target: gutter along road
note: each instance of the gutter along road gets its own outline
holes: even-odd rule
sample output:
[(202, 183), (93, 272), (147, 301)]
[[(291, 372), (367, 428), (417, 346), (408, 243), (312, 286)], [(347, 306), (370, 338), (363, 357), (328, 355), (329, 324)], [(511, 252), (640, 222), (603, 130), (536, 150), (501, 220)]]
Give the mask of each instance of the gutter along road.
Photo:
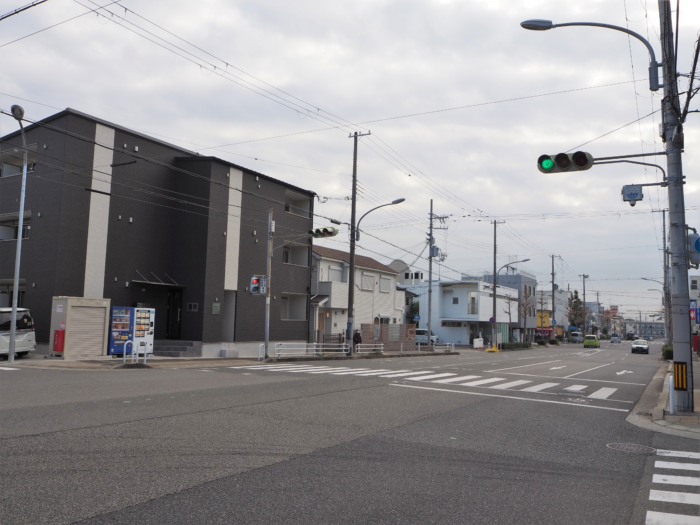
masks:
[[(162, 367), (143, 370), (76, 370), (37, 368), (22, 359), (0, 373), (2, 461), (0, 522), (9, 524), (62, 523), (108, 524), (125, 523), (388, 523), (561, 524), (656, 523), (694, 523), (700, 513), (699, 487), (700, 440), (646, 430), (625, 421), (662, 365), (657, 359), (660, 343), (652, 342), (650, 355), (630, 355), (630, 344), (604, 344), (600, 350), (573, 345), (494, 354), (466, 351), (460, 355), (342, 361), (261, 364), (235, 361), (214, 366), (202, 359), (201, 368)], [(647, 453), (629, 453), (607, 446), (616, 443), (644, 445)]]

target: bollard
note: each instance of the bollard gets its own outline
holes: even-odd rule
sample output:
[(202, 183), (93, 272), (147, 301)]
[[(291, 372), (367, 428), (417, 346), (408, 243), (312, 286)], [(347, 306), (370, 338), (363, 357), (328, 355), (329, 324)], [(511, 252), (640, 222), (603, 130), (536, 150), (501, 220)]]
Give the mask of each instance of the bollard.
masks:
[(670, 412), (673, 416), (674, 412), (674, 404), (675, 406), (674, 397), (674, 382), (673, 375), (669, 375), (669, 382), (670, 404)]

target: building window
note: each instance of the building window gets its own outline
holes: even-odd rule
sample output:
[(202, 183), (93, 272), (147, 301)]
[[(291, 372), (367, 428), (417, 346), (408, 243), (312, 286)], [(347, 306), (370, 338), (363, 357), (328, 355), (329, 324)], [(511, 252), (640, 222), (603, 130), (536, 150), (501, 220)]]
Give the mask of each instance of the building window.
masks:
[[(6, 220), (0, 220), (0, 241), (13, 240), (17, 240), (19, 230), (18, 219), (19, 215), (15, 212), (14, 218)], [(22, 231), (22, 239), (28, 239), (31, 228), (29, 221), (25, 214)]]
[(307, 308), (307, 296), (300, 294), (281, 294), (280, 318), (283, 320), (306, 320)]
[(698, 289), (697, 280), (691, 280), (691, 290), (696, 290)]
[(301, 266), (308, 266), (309, 260), (308, 253), (309, 255), (309, 250), (308, 246), (295, 244), (289, 244), (283, 248), (282, 259), (283, 263)]
[(452, 302), (453, 305), (455, 305), (459, 304), (459, 298), (457, 297), (453, 297)]
[(374, 289), (375, 279), (374, 274), (366, 273), (362, 272), (361, 289), (364, 290), (373, 291)]
[(379, 291), (383, 293), (389, 293), (391, 289), (391, 278), (380, 276), (379, 287)]
[(396, 318), (393, 318), (393, 324), (396, 324), (397, 320)]
[(342, 267), (336, 267), (330, 266), (329, 269), (329, 281), (336, 282), (343, 282), (343, 271)]
[(303, 195), (287, 190), (285, 193), (285, 212), (286, 212), (304, 217), (310, 217), (311, 203), (311, 199)]
[(410, 279), (410, 276), (411, 274), (407, 272), (404, 274), (404, 278), (406, 279)]
[(282, 261), (283, 263), (288, 264), (289, 262), (289, 250), (285, 248), (282, 253)]
[(187, 303), (187, 311), (190, 312), (197, 312), (198, 310), (198, 303)]

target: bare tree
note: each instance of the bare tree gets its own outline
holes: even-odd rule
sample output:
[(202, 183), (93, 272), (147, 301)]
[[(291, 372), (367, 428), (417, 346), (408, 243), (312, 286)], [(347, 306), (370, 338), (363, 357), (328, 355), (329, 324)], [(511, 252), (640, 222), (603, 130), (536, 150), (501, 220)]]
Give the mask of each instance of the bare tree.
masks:
[(504, 298), (506, 302), (506, 306), (503, 310), (504, 313), (507, 313), (509, 321), (509, 335), (512, 335), (512, 315), (513, 311), (519, 307), (519, 300), (515, 297), (510, 296), (505, 294)]
[(540, 306), (539, 310), (538, 319), (538, 328), (544, 328), (543, 323), (544, 325), (544, 315), (546, 302), (546, 298), (542, 289), (540, 292), (540, 297), (538, 301)]
[(529, 286), (524, 286), (517, 303), (517, 308), (519, 319), (523, 319), (523, 328), (524, 332), (521, 336), (521, 341), (526, 341), (527, 319), (529, 316), (531, 305), (530, 299), (532, 296)]

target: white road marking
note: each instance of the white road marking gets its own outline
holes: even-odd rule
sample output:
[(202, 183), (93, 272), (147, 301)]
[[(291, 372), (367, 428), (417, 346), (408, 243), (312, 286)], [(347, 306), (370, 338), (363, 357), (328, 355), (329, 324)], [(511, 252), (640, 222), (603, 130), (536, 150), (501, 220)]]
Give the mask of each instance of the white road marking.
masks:
[(454, 376), (457, 374), (451, 373), (443, 373), (439, 374), (435, 374), (426, 376), (415, 377), (411, 377), (407, 378), (408, 380), (419, 381), (432, 379), (436, 379), (450, 376)]
[(396, 370), (384, 369), (382, 370), (366, 371), (355, 375), (360, 376), (365, 376), (380, 375), (392, 372), (397, 373), (410, 371), (408, 370)]
[(471, 382), (463, 383), (460, 384), (460, 386), (479, 386), (499, 381), (503, 381), (507, 378), (487, 378), (489, 379), (484, 379)]
[(337, 372), (350, 370), (349, 369), (348, 367), (340, 367), (338, 368), (332, 368), (327, 370), (315, 371), (309, 371), (310, 374), (320, 374)]
[(10, 371), (21, 370), (17, 368), (6, 367), (0, 367), (0, 370)]
[(569, 391), (575, 392), (579, 392), (586, 389), (589, 385), (572, 385), (572, 386), (564, 388), (564, 390)]
[(499, 372), (501, 371), (515, 369), (540, 365), (553, 363), (562, 361), (560, 360), (555, 360), (551, 361), (548, 361), (540, 363), (535, 363), (513, 367), (506, 368), (494, 370), (489, 370), (485, 372)]
[(371, 370), (372, 369), (362, 368), (359, 368), (355, 369), (350, 370), (352, 371), (340, 372), (335, 372), (331, 375), (346, 375), (357, 374), (367, 372)]
[(700, 453), (695, 452), (691, 452), (671, 450), (657, 449), (657, 455), (661, 456), (672, 457), (686, 458), (693, 459), (700, 459)]
[(692, 463), (669, 462), (663, 461), (655, 461), (655, 468), (661, 468), (679, 470), (685, 470), (696, 471), (700, 472), (700, 464)]
[(422, 374), (429, 374), (432, 372), (428, 371), (415, 371), (417, 372), (399, 373), (386, 375), (378, 376), (380, 377), (387, 378), (404, 377)]
[[(614, 380), (603, 380), (584, 378), (578, 378), (578, 380), (585, 381), (596, 382), (611, 383), (619, 385), (647, 386), (647, 384), (641, 383), (626, 382), (622, 381)], [(542, 378), (561, 379), (565, 379), (571, 376), (560, 377), (562, 376), (553, 376), (534, 374), (512, 373), (507, 373), (507, 375), (514, 375), (526, 377), (537, 377)]]
[(457, 394), (472, 395), (507, 399), (527, 401), (554, 404), (574, 406), (577, 407), (595, 409), (624, 412), (628, 413), (628, 409), (623, 409), (575, 403), (532, 398), (524, 398), (515, 396), (507, 395), (490, 394), (482, 392), (478, 392), (458, 390), (454, 390), (403, 384), (393, 383), (389, 385), (392, 386), (450, 393)]
[(544, 383), (542, 384), (536, 385), (521, 390), (519, 391), (526, 392), (539, 392), (539, 391), (559, 385), (559, 383)]
[(482, 376), (469, 375), (467, 376), (463, 376), (455, 377), (444, 379), (433, 381), (435, 383), (447, 384), (462, 381), (466, 381), (472, 379), (476, 379)]
[(645, 525), (700, 525), (700, 517), (694, 516), (647, 511)]
[(319, 367), (312, 367), (311, 369), (307, 368), (295, 369), (288, 369), (282, 370), (292, 373), (307, 372), (311, 370), (327, 370), (340, 371), (342, 368), (323, 366)]
[(565, 377), (565, 378), (569, 378), (595, 370), (603, 367), (608, 366), (615, 363), (608, 363), (603, 365), (602, 365), (586, 370), (566, 376)]
[(661, 491), (657, 490), (651, 490), (650, 493), (649, 500), (654, 501), (658, 501), (672, 503), (678, 503), (700, 505), (700, 494), (696, 494), (680, 492)]
[(606, 399), (612, 395), (617, 389), (615, 388), (602, 388), (586, 397), (596, 399)]
[(632, 371), (622, 370), (624, 371), (617, 372), (616, 375), (630, 374), (634, 373)]
[(654, 474), (652, 479), (652, 483), (666, 484), (679, 485), (692, 486), (696, 486), (700, 487), (700, 477), (679, 476), (675, 476), (659, 474)]
[(527, 384), (532, 382), (528, 380), (519, 380), (511, 382), (502, 384), (490, 387), (490, 388), (497, 389), (508, 389)]
[(556, 370), (566, 368), (566, 364), (565, 366), (553, 367), (549, 369), (551, 370)]

